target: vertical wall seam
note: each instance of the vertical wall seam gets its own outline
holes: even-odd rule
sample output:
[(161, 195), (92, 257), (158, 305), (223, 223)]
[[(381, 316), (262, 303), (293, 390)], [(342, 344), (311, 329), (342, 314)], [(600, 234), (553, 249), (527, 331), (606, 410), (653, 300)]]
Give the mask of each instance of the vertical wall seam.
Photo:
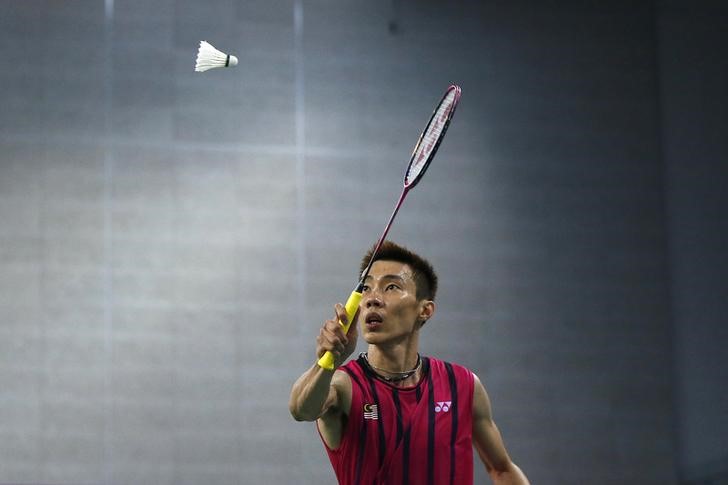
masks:
[(104, 125), (105, 131), (103, 173), (104, 180), (103, 205), (103, 245), (104, 249), (103, 286), (104, 360), (104, 407), (103, 452), (103, 480), (106, 485), (113, 484), (114, 457), (112, 437), (114, 429), (113, 424), (113, 412), (112, 371), (111, 367), (113, 363), (113, 280), (112, 276), (113, 254), (113, 231), (112, 222), (114, 149), (111, 140), (113, 136), (113, 24), (114, 0), (104, 0), (104, 45), (105, 49), (104, 64)]

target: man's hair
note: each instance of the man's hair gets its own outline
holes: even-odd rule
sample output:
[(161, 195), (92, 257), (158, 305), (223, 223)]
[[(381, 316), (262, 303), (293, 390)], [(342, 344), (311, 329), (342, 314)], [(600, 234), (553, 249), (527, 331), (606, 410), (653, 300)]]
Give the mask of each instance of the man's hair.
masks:
[[(393, 261), (409, 265), (412, 270), (416, 286), (416, 297), (418, 300), (425, 299), (434, 301), (437, 289), (437, 276), (431, 264), (425, 259), (404, 247), (390, 241), (384, 241), (380, 249), (376, 255), (374, 261), (384, 260), (389, 261)], [(375, 247), (373, 245), (364, 256), (360, 266), (360, 274), (364, 271), (370, 260)]]

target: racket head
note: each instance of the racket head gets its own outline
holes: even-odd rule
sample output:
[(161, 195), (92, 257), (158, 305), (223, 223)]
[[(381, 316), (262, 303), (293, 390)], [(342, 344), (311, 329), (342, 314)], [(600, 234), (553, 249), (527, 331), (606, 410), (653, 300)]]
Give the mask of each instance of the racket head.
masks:
[(407, 190), (415, 186), (421, 179), (435, 155), (446, 132), (459, 101), (462, 89), (456, 85), (450, 85), (432, 115), (415, 146), (407, 169), (404, 176), (404, 188)]

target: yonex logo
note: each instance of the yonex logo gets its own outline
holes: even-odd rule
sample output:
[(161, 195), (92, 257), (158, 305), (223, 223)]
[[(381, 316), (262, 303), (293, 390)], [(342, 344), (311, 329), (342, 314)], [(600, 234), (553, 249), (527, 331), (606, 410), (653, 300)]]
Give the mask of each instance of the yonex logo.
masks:
[(363, 409), (363, 415), (364, 419), (378, 420), (378, 408), (376, 404), (364, 404)]
[(436, 402), (435, 408), (435, 412), (439, 413), (440, 412), (448, 412), (450, 409), (452, 402), (450, 401), (444, 401), (440, 402)]

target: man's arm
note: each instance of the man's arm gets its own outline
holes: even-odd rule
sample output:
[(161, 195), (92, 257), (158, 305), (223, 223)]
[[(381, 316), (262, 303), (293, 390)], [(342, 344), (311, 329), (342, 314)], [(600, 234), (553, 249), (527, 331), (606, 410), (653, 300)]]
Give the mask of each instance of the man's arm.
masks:
[(490, 401), (485, 389), (478, 377), (474, 375), (475, 383), (473, 402), (473, 444), (476, 449), (492, 480), (495, 485), (529, 485), (528, 480), (525, 475), (511, 460), (507, 452), (498, 428), (493, 420)]
[(337, 388), (331, 385), (335, 371), (326, 370), (315, 364), (310, 368), (293, 384), (289, 404), (289, 409), (294, 419), (298, 421), (314, 421), (326, 413), (329, 409), (338, 407), (338, 395)]
[[(314, 364), (293, 384), (289, 402), (290, 414), (298, 421), (318, 421), (320, 431), (327, 445), (331, 448), (338, 447), (343, 427), (344, 416), (348, 414), (351, 402), (351, 383), (347, 373), (340, 371), (331, 371), (321, 368), (318, 364)], [(325, 322), (317, 339), (316, 355), (320, 357), (327, 351), (331, 351), (335, 358), (335, 368), (345, 361), (356, 347), (357, 335), (356, 321), (350, 326), (348, 335), (345, 335), (339, 321), (345, 322), (347, 317), (343, 305), (337, 304), (335, 308), (335, 317)]]

